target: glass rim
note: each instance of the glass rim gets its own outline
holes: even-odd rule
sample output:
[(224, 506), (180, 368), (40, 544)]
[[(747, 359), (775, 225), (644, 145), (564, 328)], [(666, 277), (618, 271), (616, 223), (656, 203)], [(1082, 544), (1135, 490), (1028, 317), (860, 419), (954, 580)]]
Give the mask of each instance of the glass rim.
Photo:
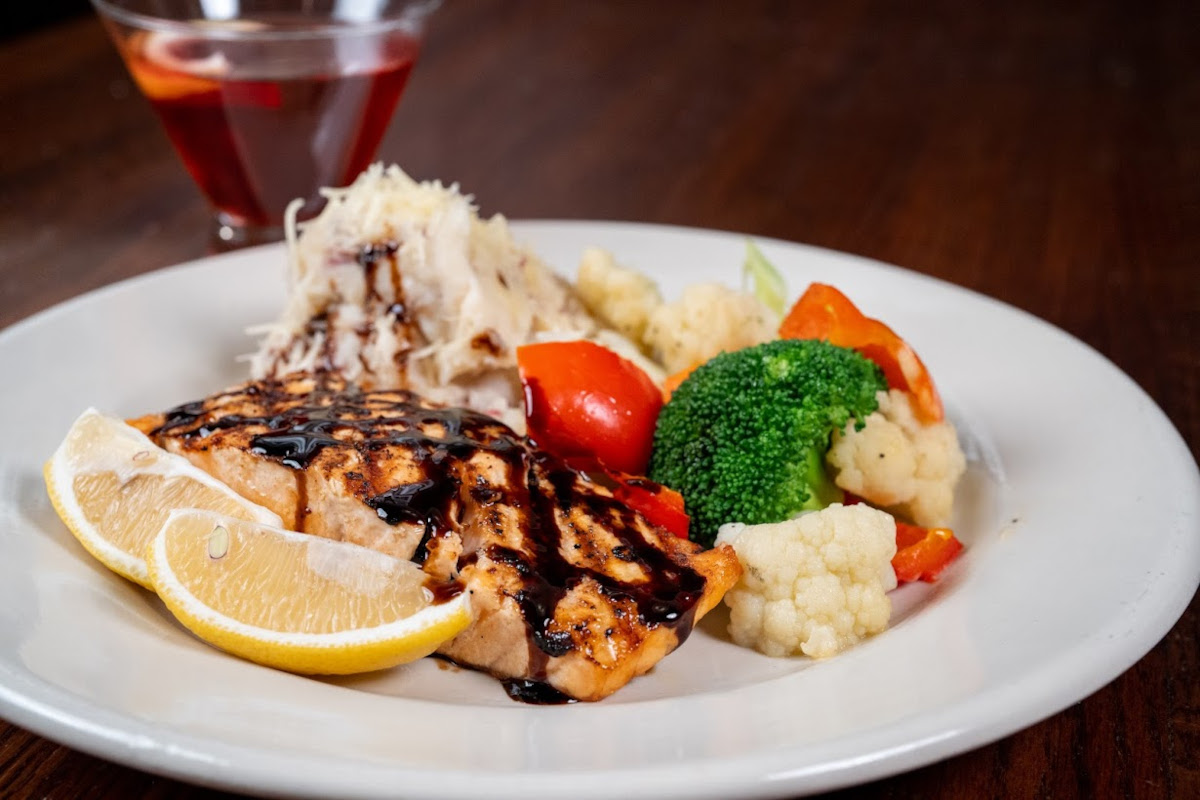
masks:
[(240, 29), (224, 24), (240, 18), (236, 17), (227, 20), (187, 19), (168, 19), (124, 8), (109, 0), (90, 0), (91, 4), (101, 16), (137, 29), (192, 35), (201, 34), (208, 38), (219, 39), (295, 40), (335, 36), (347, 36), (364, 35), (406, 28), (419, 30), (420, 24), (441, 5), (442, 0), (407, 0), (395, 16), (359, 22), (327, 18), (301, 29)]

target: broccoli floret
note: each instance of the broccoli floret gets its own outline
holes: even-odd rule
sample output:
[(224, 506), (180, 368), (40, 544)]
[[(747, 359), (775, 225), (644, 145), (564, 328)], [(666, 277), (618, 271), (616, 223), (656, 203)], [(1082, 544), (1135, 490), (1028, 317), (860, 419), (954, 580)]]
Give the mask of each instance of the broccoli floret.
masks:
[(751, 524), (780, 522), (806, 509), (818, 509), (842, 500), (842, 494), (825, 472), (824, 461), (833, 431), (843, 429), (850, 419), (862, 420), (877, 408), (876, 393), (887, 388), (880, 368), (854, 351), (817, 340), (780, 340), (719, 355), (695, 370), (674, 392), (658, 418), (648, 477), (682, 493), (691, 519), (691, 539), (710, 547), (721, 524), (732, 522)]

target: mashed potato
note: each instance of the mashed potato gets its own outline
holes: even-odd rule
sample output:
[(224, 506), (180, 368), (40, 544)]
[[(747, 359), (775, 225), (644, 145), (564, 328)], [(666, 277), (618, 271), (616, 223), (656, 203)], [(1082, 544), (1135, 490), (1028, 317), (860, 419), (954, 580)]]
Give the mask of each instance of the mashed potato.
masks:
[(329, 203), (318, 217), (298, 228), (289, 224), (289, 292), (282, 317), (259, 330), (264, 334), (258, 351), (250, 358), (252, 378), (276, 377), (296, 370), (328, 369), (365, 388), (408, 389), (441, 403), (470, 407), (499, 417), (520, 431), (525, 428), (515, 349), (552, 330), (562, 339), (591, 335), (599, 327), (570, 287), (532, 252), (516, 243), (503, 216), (480, 219), (470, 198), (437, 182), (416, 182), (397, 167), (370, 166), (349, 188), (324, 191)]

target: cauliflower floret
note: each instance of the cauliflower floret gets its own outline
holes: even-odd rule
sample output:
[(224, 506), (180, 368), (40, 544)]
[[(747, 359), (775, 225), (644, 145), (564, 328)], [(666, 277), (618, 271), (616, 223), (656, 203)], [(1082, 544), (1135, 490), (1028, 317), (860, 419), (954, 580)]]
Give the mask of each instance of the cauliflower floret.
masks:
[(927, 425), (916, 418), (908, 394), (895, 389), (878, 393), (879, 409), (866, 418), (864, 428), (857, 430), (852, 422), (842, 431), (835, 434), (826, 458), (833, 471), (836, 485), (923, 527), (943, 527), (950, 524), (955, 486), (965, 470), (965, 460), (954, 427), (947, 421)]
[(677, 302), (664, 303), (656, 284), (645, 275), (617, 264), (609, 251), (590, 247), (582, 256), (575, 288), (585, 307), (603, 323), (633, 342), (671, 374), (707, 361), (722, 351), (733, 351), (775, 339), (778, 318), (755, 295), (712, 283), (689, 286)]
[(816, 658), (828, 657), (887, 627), (892, 608), (887, 592), (896, 587), (896, 578), (890, 562), (896, 551), (894, 520), (889, 514), (861, 504), (852, 506), (837, 504), (780, 523), (751, 525), (733, 523), (722, 526), (716, 541), (733, 545), (743, 568), (743, 576), (724, 598), (731, 611), (729, 632), (738, 645), (754, 648), (769, 656), (780, 657), (801, 653)]
[(663, 301), (656, 284), (643, 274), (618, 265), (610, 252), (597, 248), (588, 248), (583, 254), (577, 275), (576, 292), (588, 310), (603, 322), (631, 341), (640, 345), (651, 314)]
[(713, 283), (689, 286), (678, 301), (659, 305), (650, 314), (643, 341), (652, 356), (664, 365), (668, 373), (674, 373), (710, 359), (723, 351), (733, 351), (770, 341), (775, 338), (778, 318), (753, 295)]

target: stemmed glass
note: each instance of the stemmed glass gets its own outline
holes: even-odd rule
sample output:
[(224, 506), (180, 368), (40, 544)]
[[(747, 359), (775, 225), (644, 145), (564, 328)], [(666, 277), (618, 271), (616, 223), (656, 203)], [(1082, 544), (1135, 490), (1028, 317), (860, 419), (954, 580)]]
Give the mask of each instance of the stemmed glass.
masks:
[(294, 198), (305, 199), (298, 218), (308, 218), (321, 209), (320, 187), (347, 185), (374, 157), (416, 61), (426, 20), (441, 0), (92, 0), (140, 89), (152, 104), (185, 166), (213, 208), (216, 245), (227, 248), (275, 240), (282, 236), (285, 209)]

